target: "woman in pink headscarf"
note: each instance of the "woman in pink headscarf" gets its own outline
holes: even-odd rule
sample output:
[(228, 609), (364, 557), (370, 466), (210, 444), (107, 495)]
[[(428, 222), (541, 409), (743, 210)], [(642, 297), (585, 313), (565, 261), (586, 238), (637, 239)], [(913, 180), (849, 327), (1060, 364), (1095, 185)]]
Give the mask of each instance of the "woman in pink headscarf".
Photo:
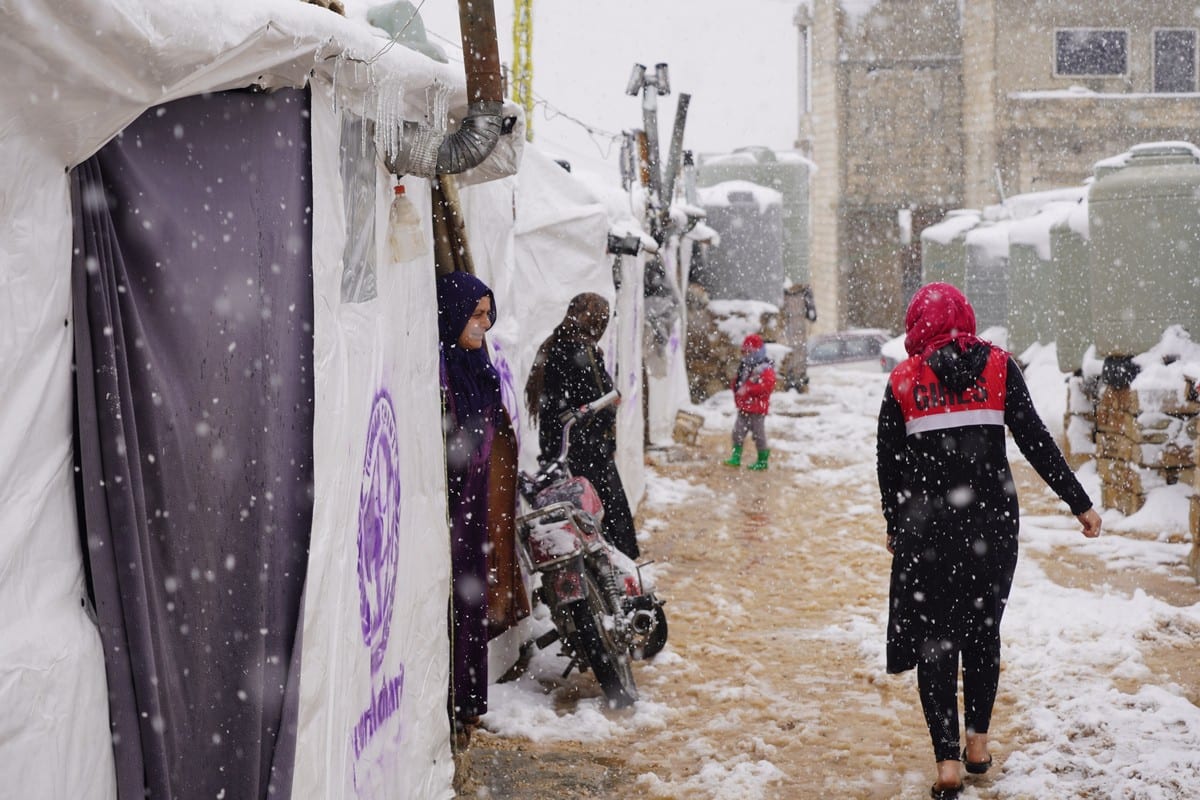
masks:
[[(905, 317), (907, 359), (891, 372), (878, 419), (877, 469), (889, 551), (893, 553), (887, 636), (887, 672), (896, 674), (916, 667), (920, 696), (937, 763), (937, 780), (931, 789), (932, 798), (956, 798), (963, 787), (960, 760), (970, 774), (981, 774), (989, 769), (988, 730), (1000, 672), (1000, 626), (1017, 560), (1018, 500), (1005, 449), (1006, 427), (1031, 465), (1077, 517), (1087, 538), (1099, 535), (1101, 519), (1037, 413), (1018, 366), (1007, 352), (977, 337), (974, 311), (964, 295), (952, 285), (932, 282), (914, 295)], [(960, 750), (957, 687), (960, 656), (964, 694), (965, 747)]]

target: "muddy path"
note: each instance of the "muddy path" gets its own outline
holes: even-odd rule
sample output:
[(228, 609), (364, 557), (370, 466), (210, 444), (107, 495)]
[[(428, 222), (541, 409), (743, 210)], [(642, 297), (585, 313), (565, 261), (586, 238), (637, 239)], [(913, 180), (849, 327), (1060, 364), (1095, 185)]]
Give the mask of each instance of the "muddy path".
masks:
[[(801, 459), (804, 469), (793, 468), (804, 441), (773, 441), (777, 462), (763, 474), (724, 467), (718, 462), (727, 452), (727, 432), (708, 425), (694, 445), (652, 455), (654, 479), (683, 499), (667, 507), (642, 507), (638, 523), (652, 533), (644, 554), (663, 564), (662, 594), (669, 600), (670, 646), (658, 660), (634, 666), (643, 698), (661, 708), (664, 725), (639, 726), (600, 743), (536, 742), (479, 731), (458, 758), (458, 798), (806, 798), (845, 797), (872, 800), (927, 797), (933, 767), (928, 738), (917, 700), (914, 673), (888, 677), (883, 670), (883, 624), (890, 560), (884, 546), (874, 473), (873, 441), (858, 432), (838, 447)], [(1084, 555), (1035, 557), (1049, 561), (1052, 580), (1098, 586), (1113, 579), (1103, 564)], [(1018, 701), (1012, 676), (1003, 676), (992, 733), (995, 740), (1021, 742), (1020, 716), (1005, 712)], [(1147, 658), (1154, 668), (1200, 685), (1200, 670), (1187, 655), (1170, 650)], [(1053, 503), (1024, 464), (1017, 465), (1023, 500), (1033, 513), (1052, 513)], [(1200, 592), (1177, 581), (1162, 580), (1144, 590), (1172, 596), (1181, 604), (1195, 603)], [(804, 396), (789, 411), (802, 416), (829, 399)], [(971, 798), (997, 797), (990, 787), (994, 775), (976, 782)], [(605, 712), (616, 719), (630, 712)]]

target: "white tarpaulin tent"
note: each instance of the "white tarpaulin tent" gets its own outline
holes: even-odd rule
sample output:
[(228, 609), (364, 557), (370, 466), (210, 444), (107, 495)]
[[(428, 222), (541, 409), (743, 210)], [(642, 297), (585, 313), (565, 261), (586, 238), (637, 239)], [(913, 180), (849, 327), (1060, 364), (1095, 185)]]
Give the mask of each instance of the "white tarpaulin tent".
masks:
[[(590, 187), (535, 148), (527, 148), (517, 176), (463, 190), (472, 249), (477, 255), (479, 275), (494, 288), (501, 313), (489, 337), (498, 364), (505, 364), (512, 380), (510, 393), (517, 401), (508, 408), (517, 410), (522, 462), (528, 469), (535, 464), (538, 447), (535, 432), (529, 431), (523, 392), (538, 347), (562, 319), (571, 298), (582, 292), (593, 292), (608, 299), (615, 313), (602, 343), (607, 366), (623, 398), (618, 413), (618, 466), (631, 504), (636, 506), (644, 491), (641, 392), (642, 259), (624, 256), (621, 266), (622, 278), (618, 297), (612, 269), (614, 257), (606, 252), (607, 237), (614, 224), (626, 221), (615, 214)], [(514, 230), (494, 236), (495, 228), (476, 223), (515, 210)]]
[[(0, 323), (0, 611), (0, 782), (11, 797), (141, 797), (141, 770), (122, 770), (111, 733), (106, 658), (89, 606), (74, 484), (72, 358), (82, 325), (72, 307), (72, 170), (90, 159), (144, 113), (161, 114), (175, 101), (233, 89), (307, 87), (311, 196), (312, 355), (311, 526), (296, 652), (302, 652), (293, 722), (294, 752), (286, 766), (291, 797), (449, 797), (452, 768), (445, 704), (448, 673), (446, 620), (449, 562), (439, 401), (433, 255), (392, 265), (383, 250), (392, 183), (362, 132), (362, 118), (386, 124), (427, 118), (430, 87), (449, 86), (451, 107), (463, 104), (463, 82), (456, 70), (389, 43), (364, 23), (291, 0), (236, 2), (26, 0), (0, 9), (0, 53), (8, 70), (0, 89)], [(626, 399), (619, 415), (619, 467), (632, 503), (643, 494), (641, 386), (642, 260), (625, 256), (618, 296), (604, 237), (622, 215), (546, 157), (531, 151), (519, 175), (463, 189), (469, 235), (479, 275), (494, 286), (501, 315), (492, 339), (497, 365), (508, 370), (508, 407), (524, 412), (517, 396), (537, 345), (559, 320), (571, 295), (588, 289), (617, 300), (605, 350)], [(171, 737), (177, 720), (143, 712), (135, 723), (145, 736)], [(430, 226), (429, 186), (423, 179), (404, 179), (427, 232)], [(350, 252), (373, 263), (369, 292), (347, 282)], [(366, 215), (352, 215), (348, 174), (358, 170), (356, 190), (375, 197)], [(224, 768), (221, 758), (196, 751), (187, 757), (212, 774)], [(375, 559), (364, 557), (364, 529), (384, 532)], [(201, 580), (221, 582), (210, 572), (185, 564)], [(188, 732), (219, 745), (220, 731)], [(533, 439), (525, 434), (522, 449), (527, 465)], [(149, 682), (171, 677), (161, 663)], [(186, 690), (189, 664), (178, 666)], [(225, 796), (248, 796), (235, 786)]]
[[(243, 87), (311, 87), (313, 345), (315, 362), (312, 526), (302, 625), (303, 656), (295, 730), (293, 797), (396, 797), (449, 797), (452, 769), (445, 704), (447, 679), (446, 606), (449, 573), (441, 434), (435, 421), (439, 414), (432, 255), (401, 265), (384, 264), (382, 235), (374, 239), (379, 266), (374, 297), (344, 303), (342, 255), (347, 234), (339, 161), (346, 116), (379, 114), (379, 86), (404, 99), (392, 109), (419, 121), (427, 111), (426, 91), (436, 80), (452, 87), (452, 102), (463, 102), (462, 78), (447, 68), (376, 36), (365, 24), (290, 0), (191, 2), (163, 0), (23, 0), (0, 8), (0, 53), (7, 73), (0, 87), (0, 309), (0, 386), (0, 645), (0, 783), (9, 797), (111, 798), (117, 791), (101, 641), (88, 611), (72, 467), (72, 221), (69, 170), (89, 158), (146, 110), (178, 99)], [(397, 503), (379, 520), (387, 525), (386, 557), (367, 581), (355, 531), (377, 489)], [(391, 195), (387, 176), (378, 169), (375, 227), (382, 232)], [(406, 180), (426, 227), (431, 216), (426, 183)], [(370, 591), (393, 600), (391, 609), (366, 626)], [(224, 768), (198, 752), (188, 755), (210, 771)], [(161, 736), (166, 721), (156, 718), (144, 722)]]

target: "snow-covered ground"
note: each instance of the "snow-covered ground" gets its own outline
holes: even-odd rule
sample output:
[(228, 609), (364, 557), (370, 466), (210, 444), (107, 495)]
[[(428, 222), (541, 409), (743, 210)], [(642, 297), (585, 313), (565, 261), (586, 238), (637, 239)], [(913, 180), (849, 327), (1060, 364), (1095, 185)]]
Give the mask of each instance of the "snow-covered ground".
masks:
[[(1163, 652), (1194, 662), (1200, 625), (1200, 593), (1186, 572), (1187, 489), (1171, 487), (1153, 491), (1145, 509), (1133, 518), (1103, 511), (1105, 531), (1099, 540), (1085, 540), (1066, 508), (1042, 487), (1022, 492), (1023, 513), (1021, 533), (1022, 555), (1004, 628), (1004, 668), (997, 714), (1023, 730), (994, 746), (998, 766), (983, 786), (968, 785), (963, 798), (1141, 798), (1159, 800), (1200, 796), (1200, 711), (1194, 703), (1200, 688), (1189, 684), (1194, 668), (1177, 681), (1160, 667)], [(877, 412), (886, 377), (882, 374), (814, 367), (810, 394), (777, 393), (769, 423), (775, 471), (794, 470), (797, 482), (836, 489), (845, 516), (880, 531), (878, 547), (882, 552), (882, 525), (874, 482), (874, 437)], [(644, 740), (687, 722), (665, 701), (664, 682), (694, 680), (697, 669), (670, 644), (654, 662), (635, 666), (642, 697), (631, 712), (609, 713), (594, 692), (577, 692), (590, 676), (560, 677), (566, 662), (545, 652), (537, 654), (525, 678), (493, 687), (486, 727), (496, 734), (548, 741), (618, 742), (632, 731)], [(684, 777), (639, 764), (639, 788), (656, 797), (719, 798), (789, 797), (788, 784), (796, 779), (774, 748), (759, 741), (750, 751), (731, 754), (709, 747), (696, 754), (696, 766)], [(885, 603), (847, 605), (839, 621), (806, 635), (850, 645), (865, 672), (883, 677)], [(700, 485), (667, 477), (652, 469), (641, 524), (645, 552), (655, 553), (655, 539), (684, 504), (725, 501)], [(893, 776), (892, 795), (844, 784), (848, 797), (924, 797), (932, 774), (932, 754), (923, 729), (912, 739), (930, 768)], [(1061, 418), (1062, 375), (1044, 358), (1025, 371), (1033, 394), (1048, 421)], [(1057, 582), (1050, 576), (1065, 552), (1091, 559), (1099, 580)], [(732, 404), (726, 391), (697, 408), (710, 430), (729, 431)], [(713, 615), (727, 614), (746, 624), (736, 586), (711, 588)], [(1173, 587), (1171, 603), (1137, 585), (1143, 577)], [(1078, 474), (1095, 501), (1100, 499), (1095, 468), (1086, 465)], [(662, 584), (682, 583), (683, 576), (670, 562), (656, 565)], [(705, 689), (727, 695), (748, 690), (753, 677)], [(886, 556), (877, 560), (886, 594)], [(914, 690), (896, 695), (917, 708)], [(745, 722), (730, 718), (727, 726), (735, 729)], [(788, 701), (803, 707), (803, 695)], [(1009, 458), (1022, 460), (1014, 445)]]

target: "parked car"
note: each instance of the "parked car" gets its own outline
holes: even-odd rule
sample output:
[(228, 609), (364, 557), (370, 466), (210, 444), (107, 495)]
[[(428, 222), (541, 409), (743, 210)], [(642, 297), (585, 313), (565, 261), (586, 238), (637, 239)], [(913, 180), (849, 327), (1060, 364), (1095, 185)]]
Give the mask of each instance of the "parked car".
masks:
[(815, 336), (807, 344), (808, 365), (813, 366), (835, 365), (861, 369), (866, 368), (881, 369), (881, 349), (884, 343), (892, 338), (891, 332), (883, 329), (866, 328), (849, 330)]
[(905, 335), (901, 334), (885, 342), (881, 348), (880, 355), (880, 364), (884, 372), (890, 373), (899, 363), (907, 359), (908, 355), (904, 345)]
[[(889, 373), (901, 362), (907, 359), (908, 355), (904, 345), (905, 334), (901, 334), (884, 342), (881, 348), (879, 361), (883, 371)], [(1007, 346), (1007, 329), (994, 326), (984, 330), (980, 335), (981, 338), (1003, 348)]]

